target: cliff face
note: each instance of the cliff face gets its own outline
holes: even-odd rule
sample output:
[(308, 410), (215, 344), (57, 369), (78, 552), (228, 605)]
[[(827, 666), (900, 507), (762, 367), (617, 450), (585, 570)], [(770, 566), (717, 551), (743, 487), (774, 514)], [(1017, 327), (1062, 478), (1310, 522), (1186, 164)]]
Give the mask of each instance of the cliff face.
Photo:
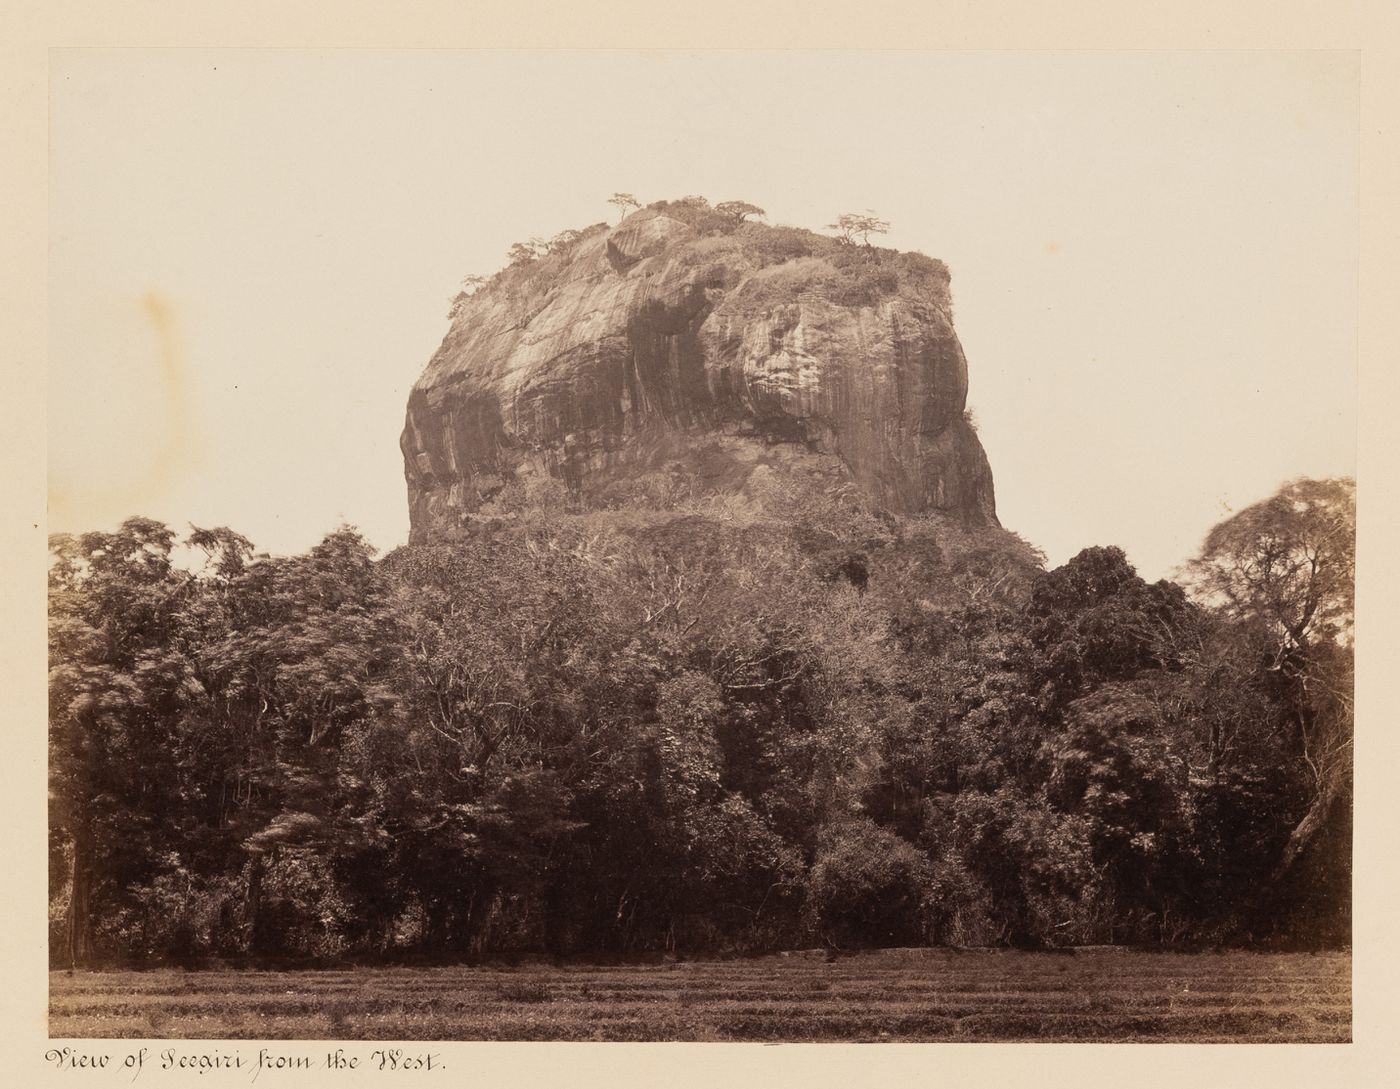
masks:
[(449, 332), (411, 392), (402, 442), (414, 542), (446, 535), (510, 481), (548, 474), (563, 481), (585, 501), (632, 476), (665, 471), (701, 490), (741, 489), (758, 466), (818, 472), (855, 482), (877, 506), (899, 514), (940, 509), (977, 524), (996, 523), (991, 471), (977, 437), (964, 418), (967, 366), (947, 312), (947, 275), (941, 264), (920, 256), (846, 245), (803, 231), (746, 223), (719, 230), (652, 209), (633, 213), (617, 228), (598, 226), (547, 256), (513, 266), (457, 305)]

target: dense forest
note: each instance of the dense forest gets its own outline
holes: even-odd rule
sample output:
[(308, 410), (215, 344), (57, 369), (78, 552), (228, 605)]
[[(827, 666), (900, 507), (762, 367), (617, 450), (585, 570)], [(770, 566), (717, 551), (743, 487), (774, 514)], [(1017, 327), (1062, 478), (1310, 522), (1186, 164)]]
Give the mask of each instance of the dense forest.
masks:
[(893, 518), (868, 509), (857, 496), (771, 478), (752, 496), (694, 496), (658, 483), (647, 496), (606, 509), (580, 509), (552, 484), (507, 487), (452, 545), (410, 547), (380, 557), (353, 528), (338, 529), (303, 556), (267, 557), (229, 528), (175, 530), (139, 517), (113, 531), (54, 537), (50, 568), (50, 955), (55, 964), (247, 962), (727, 954), (811, 946), (1160, 944), (1346, 945), (1350, 930), (1354, 486), (1349, 480), (1299, 481), (1217, 526), (1177, 582), (1144, 582), (1117, 547), (1090, 547), (1053, 571), (1015, 534), (931, 517)]

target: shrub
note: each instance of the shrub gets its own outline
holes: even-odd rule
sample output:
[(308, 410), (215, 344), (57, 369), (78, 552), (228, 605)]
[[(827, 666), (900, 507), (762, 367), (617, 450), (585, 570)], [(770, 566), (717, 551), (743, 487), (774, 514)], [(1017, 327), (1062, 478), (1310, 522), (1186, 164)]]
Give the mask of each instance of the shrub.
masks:
[(807, 230), (786, 226), (769, 227), (759, 224), (748, 224), (736, 232), (736, 236), (741, 240), (744, 253), (760, 266), (782, 263), (796, 258), (812, 256), (830, 247), (830, 241)]
[(761, 217), (767, 215), (765, 210), (748, 202), (735, 200), (722, 202), (714, 208), (718, 212), (732, 217), (742, 223), (750, 214)]
[(896, 294), (901, 286), (898, 271), (891, 267), (871, 264), (866, 266), (849, 265), (843, 270), (844, 274), (831, 294), (832, 301), (844, 306), (875, 306), (881, 301)]
[(654, 210), (688, 225), (701, 235), (725, 234), (734, 230), (741, 223), (734, 215), (719, 211), (711, 207), (705, 197), (689, 196), (670, 201), (659, 201), (647, 206), (649, 210)]
[(824, 829), (819, 840), (816, 858), (808, 877), (808, 910), (824, 939), (840, 946), (873, 947), (923, 943), (927, 935), (926, 900), (932, 874), (928, 858), (913, 845), (861, 816)]
[(345, 949), (345, 921), (349, 912), (327, 862), (309, 849), (280, 849), (267, 867), (263, 883), (263, 904), (258, 916), (258, 931), (253, 945), (259, 952), (276, 955), (310, 954), (316, 956), (338, 955)]
[(999, 944), (1005, 933), (1005, 924), (997, 919), (991, 891), (986, 884), (969, 871), (963, 859), (950, 851), (932, 860), (932, 873), (928, 900), (932, 939), (938, 943), (959, 946), (986, 946)]
[[(998, 943), (1035, 947), (1086, 939), (1093, 933), (1099, 881), (1093, 862), (1088, 821), (1056, 811), (1041, 797), (1003, 787), (991, 793), (970, 789), (927, 802), (923, 838), (933, 856), (941, 860), (936, 868), (932, 909), (936, 924), (948, 928), (961, 913), (965, 921), (982, 914), (1001, 923)], [(970, 881), (965, 881), (958, 871), (965, 870)]]

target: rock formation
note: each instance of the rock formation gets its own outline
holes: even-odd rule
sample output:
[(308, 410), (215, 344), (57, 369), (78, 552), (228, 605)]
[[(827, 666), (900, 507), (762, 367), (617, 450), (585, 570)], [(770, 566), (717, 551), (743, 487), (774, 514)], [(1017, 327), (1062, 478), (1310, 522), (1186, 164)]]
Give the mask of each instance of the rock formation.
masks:
[(414, 542), (448, 535), (507, 483), (548, 475), (562, 481), (585, 503), (626, 479), (662, 471), (704, 490), (742, 490), (757, 467), (826, 473), (855, 483), (877, 507), (903, 515), (939, 509), (974, 524), (996, 524), (991, 472), (976, 434), (964, 417), (967, 382), (966, 360), (949, 317), (947, 271), (927, 256), (848, 244), (796, 229), (732, 221), (693, 200), (636, 211), (615, 228), (599, 224), (539, 257), (518, 261), (472, 294), (459, 296), (449, 332), (411, 392), (402, 442)]

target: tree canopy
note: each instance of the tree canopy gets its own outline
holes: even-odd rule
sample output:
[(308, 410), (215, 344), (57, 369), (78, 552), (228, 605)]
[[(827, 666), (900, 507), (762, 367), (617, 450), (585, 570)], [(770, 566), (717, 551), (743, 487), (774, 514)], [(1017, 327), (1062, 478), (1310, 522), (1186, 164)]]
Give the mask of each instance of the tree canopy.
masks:
[(839, 231), (841, 240), (853, 244), (858, 238), (863, 245), (869, 246), (870, 235), (887, 233), (890, 225), (888, 221), (879, 218), (874, 212), (868, 210), (864, 213), (845, 213), (839, 216), (836, 222), (828, 225), (828, 229)]
[(625, 218), (628, 208), (637, 209), (641, 206), (639, 201), (631, 193), (615, 192), (607, 201), (619, 209), (619, 218)]
[(507, 489), (488, 528), (449, 546), (411, 546), (380, 559), (354, 529), (340, 528), (302, 556), (268, 557), (229, 528), (194, 528), (184, 538), (153, 520), (133, 517), (114, 532), (54, 537), (50, 572), (51, 940), (56, 964), (128, 959), (391, 957), (472, 958), (531, 951), (576, 956), (920, 943), (1047, 946), (1085, 942), (1345, 942), (1349, 924), (1351, 490), (1349, 482), (1299, 482), (1216, 528), (1191, 569), (1194, 600), (1178, 584), (1141, 580), (1119, 548), (1089, 548), (1054, 570), (1015, 535), (940, 518), (888, 519), (849, 493), (777, 482), (753, 504), (674, 498), (658, 505), (572, 510)]

